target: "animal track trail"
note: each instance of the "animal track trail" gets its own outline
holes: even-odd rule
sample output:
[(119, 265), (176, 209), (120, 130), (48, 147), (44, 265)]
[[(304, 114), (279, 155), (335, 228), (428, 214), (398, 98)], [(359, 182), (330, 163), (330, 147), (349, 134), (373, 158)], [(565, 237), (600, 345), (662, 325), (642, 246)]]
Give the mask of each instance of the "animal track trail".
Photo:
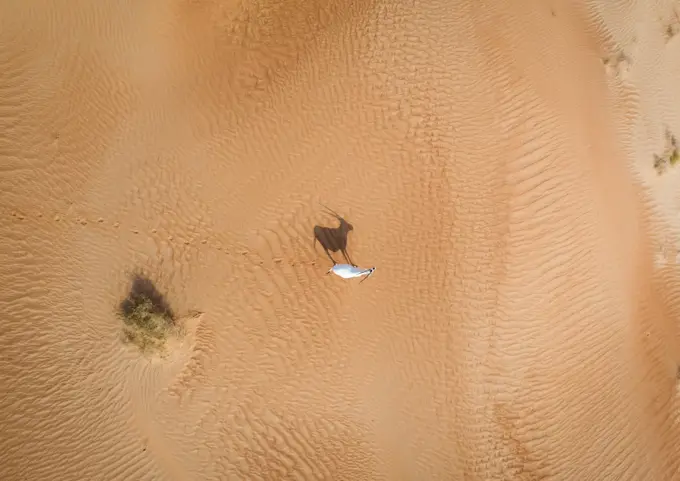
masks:
[(86, 229), (100, 229), (102, 232), (117, 236), (126, 231), (134, 235), (146, 235), (158, 241), (166, 241), (172, 248), (179, 249), (189, 247), (204, 247), (210, 249), (226, 257), (247, 259), (248, 263), (254, 266), (273, 268), (280, 268), (284, 266), (296, 267), (300, 266), (313, 267), (318, 265), (320, 260), (300, 257), (296, 255), (281, 253), (269, 259), (262, 255), (259, 250), (244, 248), (239, 249), (234, 246), (227, 246), (219, 235), (201, 236), (198, 230), (191, 227), (187, 228), (193, 235), (186, 236), (177, 233), (167, 234), (162, 229), (139, 226), (124, 226), (114, 218), (106, 218), (102, 216), (90, 216), (80, 213), (77, 209), (69, 208), (68, 209), (47, 213), (40, 211), (27, 211), (23, 209), (9, 209), (4, 216), (12, 222), (41, 222), (58, 224), (64, 228)]
[[(69, 209), (65, 212), (61, 211), (54, 213), (46, 214), (42, 211), (29, 213), (22, 210), (12, 210), (6, 215), (11, 221), (18, 222), (34, 220), (42, 220), (66, 226), (75, 227), (101, 228), (117, 235), (127, 229), (131, 234), (162, 238), (161, 232), (165, 229), (143, 227), (134, 225), (128, 226), (123, 226), (120, 221), (100, 216), (91, 216), (80, 214)], [(231, 252), (217, 237), (213, 236), (190, 235), (186, 236), (174, 234), (165, 235), (165, 240), (179, 246), (199, 245), (209, 247), (227, 254)], [(190, 226), (188, 230), (197, 231)]]
[[(212, 249), (218, 253), (231, 258), (236, 262), (238, 257), (245, 258), (247, 262), (255, 266), (278, 268), (283, 266), (298, 267), (313, 267), (323, 263), (322, 254), (314, 251), (300, 239), (307, 237), (303, 226), (299, 226), (289, 233), (273, 232), (274, 239), (267, 239), (270, 243), (260, 246), (254, 246), (243, 243), (239, 246), (232, 237), (210, 232), (206, 235), (198, 225), (188, 225), (182, 232), (170, 231), (161, 227), (138, 224), (127, 225), (116, 218), (84, 212), (71, 202), (67, 202), (63, 207), (49, 211), (7, 208), (4, 216), (12, 222), (35, 222), (58, 225), (63, 229), (95, 229), (106, 235), (119, 236), (127, 232), (133, 235), (147, 236), (158, 242), (163, 241), (178, 249), (189, 247)], [(282, 251), (274, 252), (271, 245), (280, 245), (289, 246)], [(292, 242), (290, 238), (297, 238), (299, 242)], [(288, 242), (282, 242), (281, 237), (287, 238)]]
[(113, 236), (119, 236), (126, 231), (135, 236), (147, 236), (158, 242), (168, 243), (170, 248), (178, 250), (194, 247), (211, 249), (219, 255), (238, 263), (244, 260), (250, 265), (270, 269), (281, 269), (287, 267), (296, 267), (313, 268), (323, 264), (322, 254), (316, 253), (317, 258), (309, 258), (314, 252), (295, 249), (292, 253), (279, 252), (273, 257), (259, 250), (246, 247), (229, 246), (217, 235), (202, 236), (197, 228), (189, 226), (186, 230), (191, 233), (187, 236), (177, 233), (168, 234), (162, 229), (154, 227), (134, 226), (126, 226), (114, 218), (87, 215), (80, 212), (72, 206), (66, 209), (48, 213), (41, 211), (29, 211), (17, 209), (9, 209), (5, 215), (11, 222), (21, 223), (34, 221), (55, 224), (67, 229), (97, 229), (106, 234)]

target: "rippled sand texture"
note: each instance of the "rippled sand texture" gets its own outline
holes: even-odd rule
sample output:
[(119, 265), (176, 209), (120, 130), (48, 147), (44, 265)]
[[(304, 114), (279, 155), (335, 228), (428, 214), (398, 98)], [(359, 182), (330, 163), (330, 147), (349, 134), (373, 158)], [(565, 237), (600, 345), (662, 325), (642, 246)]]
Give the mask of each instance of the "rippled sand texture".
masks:
[[(662, 146), (664, 126), (680, 134), (680, 38), (664, 33), (673, 16), (671, 2), (610, 1), (577, 6), (567, 1), (272, 1), (22, 2), (0, 2), (0, 299), (3, 321), (0, 331), (0, 479), (5, 480), (561, 480), (680, 480), (677, 383), (679, 294), (676, 258), (679, 204), (677, 172), (654, 173), (651, 156)], [(135, 269), (148, 271), (178, 313), (200, 312), (182, 342), (172, 344), (168, 358), (148, 361), (121, 345), (115, 310)], [(311, 235), (314, 224), (334, 226), (319, 201), (339, 212), (353, 225), (348, 248), (355, 263), (378, 270), (363, 284), (325, 275), (331, 263)]]

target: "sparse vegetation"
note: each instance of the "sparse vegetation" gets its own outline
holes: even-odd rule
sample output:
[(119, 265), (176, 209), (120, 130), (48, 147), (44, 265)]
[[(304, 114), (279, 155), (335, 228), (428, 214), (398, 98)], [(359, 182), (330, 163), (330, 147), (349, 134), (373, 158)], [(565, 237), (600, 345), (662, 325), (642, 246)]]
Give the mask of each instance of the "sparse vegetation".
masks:
[(129, 294), (121, 303), (119, 307), (119, 314), (123, 321), (123, 341), (136, 345), (142, 353), (157, 353), (163, 351), (167, 340), (169, 336), (179, 334), (181, 330), (176, 318), (163, 296), (156, 288), (151, 280), (138, 274), (133, 279)]
[(665, 36), (667, 41), (668, 41), (675, 37), (680, 31), (680, 18), (674, 8), (673, 13), (674, 20), (668, 20), (666, 25), (665, 32)]
[(654, 154), (654, 167), (659, 175), (665, 172), (669, 165), (672, 167), (676, 165), (680, 159), (680, 152), (678, 149), (677, 141), (670, 131), (666, 129), (666, 139), (664, 151), (661, 155)]

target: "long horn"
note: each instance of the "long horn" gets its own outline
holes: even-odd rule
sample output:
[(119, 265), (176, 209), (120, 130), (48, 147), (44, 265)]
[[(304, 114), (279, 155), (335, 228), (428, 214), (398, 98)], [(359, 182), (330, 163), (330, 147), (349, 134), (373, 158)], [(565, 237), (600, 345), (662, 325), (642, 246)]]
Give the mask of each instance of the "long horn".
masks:
[(375, 269), (371, 271), (358, 283), (361, 283), (370, 277), (373, 273), (374, 271), (375, 273)]

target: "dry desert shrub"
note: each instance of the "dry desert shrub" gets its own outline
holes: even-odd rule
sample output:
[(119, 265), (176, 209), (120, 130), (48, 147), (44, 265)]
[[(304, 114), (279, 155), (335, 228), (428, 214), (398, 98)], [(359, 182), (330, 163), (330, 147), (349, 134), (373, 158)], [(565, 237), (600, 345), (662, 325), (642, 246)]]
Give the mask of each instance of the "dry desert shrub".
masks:
[(654, 167), (659, 175), (667, 170), (669, 166), (671, 167), (675, 166), (680, 158), (680, 153), (675, 136), (668, 130), (665, 131), (665, 147), (664, 151), (661, 155), (655, 154), (654, 157)]
[(119, 314), (123, 321), (123, 338), (125, 342), (133, 344), (143, 353), (157, 353), (164, 350), (168, 336), (181, 334), (181, 328), (172, 310), (163, 296), (157, 289), (151, 280), (141, 274), (136, 274), (133, 279), (129, 294), (121, 303), (119, 307)]

